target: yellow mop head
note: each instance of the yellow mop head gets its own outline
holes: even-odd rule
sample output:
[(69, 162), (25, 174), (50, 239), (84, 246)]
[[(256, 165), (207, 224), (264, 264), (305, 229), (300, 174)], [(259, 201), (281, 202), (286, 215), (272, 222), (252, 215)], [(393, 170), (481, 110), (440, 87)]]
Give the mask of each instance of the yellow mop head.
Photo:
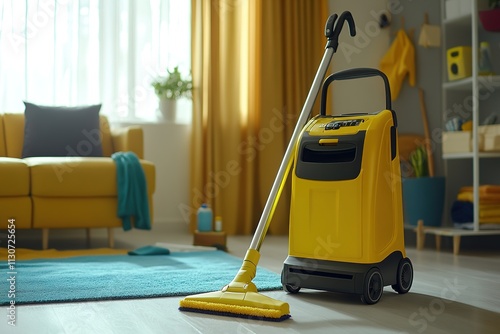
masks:
[(180, 301), (180, 306), (178, 310), (221, 315), (231, 316), (272, 321), (281, 321), (289, 318), (289, 304), (279, 301), (258, 293), (255, 285), (252, 281), (256, 273), (256, 266), (260, 256), (259, 252), (253, 249), (249, 249), (246, 255), (241, 268), (231, 283), (227, 285), (220, 291), (205, 293), (189, 296)]

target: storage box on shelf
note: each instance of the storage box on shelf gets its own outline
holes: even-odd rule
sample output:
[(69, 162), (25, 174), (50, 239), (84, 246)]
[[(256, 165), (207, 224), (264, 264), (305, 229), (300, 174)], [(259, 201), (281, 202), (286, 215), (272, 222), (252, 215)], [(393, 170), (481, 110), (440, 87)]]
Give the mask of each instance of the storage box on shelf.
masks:
[[(472, 143), (472, 131), (451, 131), (449, 132), (443, 132), (442, 139), (442, 146), (443, 154), (461, 153), (472, 152), (473, 148)], [(494, 125), (486, 125), (478, 127), (478, 150), (481, 152), (500, 152), (500, 124), (496, 124)]]
[(479, 150), (487, 152), (500, 152), (500, 124), (493, 125), (478, 126), (479, 136), (480, 140), (479, 141)]
[(443, 154), (458, 153), (471, 152), (472, 148), (471, 143), (471, 131), (451, 131), (449, 132), (443, 132), (442, 139), (442, 148)]

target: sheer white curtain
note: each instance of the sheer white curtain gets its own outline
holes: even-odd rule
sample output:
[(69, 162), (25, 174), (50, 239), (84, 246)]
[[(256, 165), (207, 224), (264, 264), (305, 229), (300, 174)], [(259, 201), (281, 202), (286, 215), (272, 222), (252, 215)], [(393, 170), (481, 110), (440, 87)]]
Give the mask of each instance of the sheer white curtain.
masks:
[(176, 66), (187, 76), (190, 71), (190, 1), (182, 0), (0, 0), (0, 112), (24, 111), (23, 100), (46, 105), (75, 105), (103, 103), (101, 110), (113, 120), (156, 119), (158, 102), (150, 83), (155, 76), (165, 74), (167, 69)]

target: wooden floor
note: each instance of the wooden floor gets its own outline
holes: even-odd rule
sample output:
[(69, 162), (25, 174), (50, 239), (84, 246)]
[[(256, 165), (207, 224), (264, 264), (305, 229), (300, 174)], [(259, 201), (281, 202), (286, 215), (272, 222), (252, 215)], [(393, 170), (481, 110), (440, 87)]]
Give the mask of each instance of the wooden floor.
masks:
[[(459, 256), (454, 256), (450, 247), (445, 247), (438, 253), (431, 246), (417, 252), (414, 244), (407, 243), (407, 253), (414, 265), (415, 277), (411, 291), (405, 295), (397, 295), (390, 287), (386, 287), (379, 304), (369, 306), (361, 303), (358, 296), (302, 289), (297, 295), (289, 295), (282, 291), (269, 292), (265, 294), (290, 304), (292, 318), (280, 323), (276, 323), (182, 312), (177, 310), (180, 297), (132, 300), (17, 306), (16, 311), (16, 327), (9, 326), (4, 315), (0, 320), (0, 333), (101, 333), (259, 333), (276, 333), (276, 329), (286, 329), (288, 333), (494, 333), (500, 333), (500, 252), (496, 249), (472, 251), (465, 249)], [(159, 242), (182, 243), (191, 244), (192, 238), (183, 224), (156, 224), (154, 232), (116, 230), (116, 247), (130, 249)], [(260, 266), (279, 273), (287, 253), (288, 237), (268, 236), (262, 244)], [(49, 247), (60, 249), (85, 248), (85, 231), (52, 231)], [(41, 234), (36, 231), (17, 231), (18, 247), (41, 247)], [(229, 237), (228, 244), (229, 251), (236, 256), (243, 256), (251, 240), (249, 236)], [(91, 247), (106, 247), (106, 232), (98, 229), (93, 235)], [(5, 307), (3, 314), (8, 314)]]

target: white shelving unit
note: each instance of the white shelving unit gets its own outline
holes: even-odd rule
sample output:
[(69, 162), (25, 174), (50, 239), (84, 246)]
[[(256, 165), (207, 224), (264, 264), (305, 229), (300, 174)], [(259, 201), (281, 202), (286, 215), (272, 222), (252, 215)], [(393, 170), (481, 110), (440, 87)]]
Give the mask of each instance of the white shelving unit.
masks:
[[(473, 123), (472, 134), (472, 150), (468, 152), (443, 154), (445, 165), (445, 174), (448, 176), (454, 160), (467, 160), (472, 162), (472, 173), (473, 199), (476, 206), (479, 201), (480, 169), (480, 163), (500, 158), (500, 152), (479, 152), (479, 136), (480, 112), (488, 112), (488, 110), (480, 110), (480, 87), (482, 78), (478, 74), (478, 53), (474, 51), (479, 49), (479, 33), (482, 28), (478, 15), (478, 8), (484, 8), (486, 1), (482, 0), (470, 0), (470, 7), (454, 18), (446, 18), (446, 0), (441, 0), (442, 18), (442, 42), (443, 64), (442, 87), (443, 117), (453, 104), (463, 104), (465, 100), (472, 103), (470, 114)], [(454, 253), (458, 255), (460, 244), (460, 237), (465, 236), (500, 235), (500, 229), (488, 230), (481, 230), (479, 222), (479, 211), (477, 206), (474, 211), (473, 230), (467, 230), (451, 228), (425, 227), (421, 223), (414, 229), (417, 233), (417, 248), (423, 247), (424, 234), (434, 234), (436, 238), (436, 245), (439, 250), (441, 236), (453, 237)], [(447, 66), (447, 58), (446, 54), (448, 49), (459, 45), (472, 47), (472, 76), (453, 81), (448, 81)], [(500, 75), (489, 78), (495, 82), (500, 82)], [(460, 5), (461, 1), (456, 1), (456, 5)], [(498, 90), (492, 94), (500, 94)]]

